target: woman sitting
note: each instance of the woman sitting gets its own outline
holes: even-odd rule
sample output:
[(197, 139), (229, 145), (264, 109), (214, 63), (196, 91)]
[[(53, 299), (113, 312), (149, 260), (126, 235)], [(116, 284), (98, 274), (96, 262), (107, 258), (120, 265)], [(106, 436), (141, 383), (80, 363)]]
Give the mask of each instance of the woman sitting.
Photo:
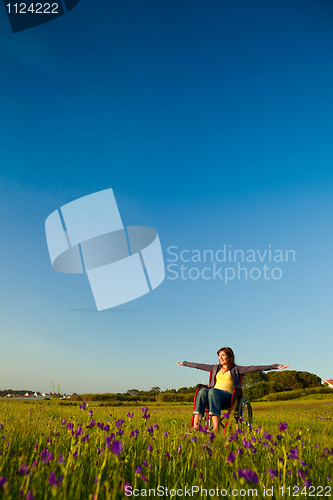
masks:
[(194, 417), (193, 428), (198, 428), (199, 420), (204, 414), (205, 408), (209, 407), (209, 413), (212, 417), (213, 425), (213, 431), (218, 431), (220, 426), (221, 410), (230, 408), (232, 393), (235, 388), (236, 394), (241, 392), (240, 375), (257, 371), (263, 371), (288, 368), (288, 365), (275, 364), (271, 365), (255, 366), (239, 366), (235, 364), (235, 357), (233, 351), (230, 347), (223, 347), (217, 351), (219, 359), (219, 364), (212, 365), (193, 363), (185, 361), (177, 363), (181, 365), (196, 368), (202, 370), (212, 372), (211, 380), (209, 388), (203, 388), (197, 393)]

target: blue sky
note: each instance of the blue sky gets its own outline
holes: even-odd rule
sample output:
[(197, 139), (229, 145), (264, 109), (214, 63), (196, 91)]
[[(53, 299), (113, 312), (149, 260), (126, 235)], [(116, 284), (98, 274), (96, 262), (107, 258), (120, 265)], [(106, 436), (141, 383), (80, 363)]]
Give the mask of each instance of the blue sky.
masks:
[[(72, 11), (50, 23), (13, 35), (3, 6), (0, 10), (0, 59), (2, 71), (0, 101), (0, 196), (1, 253), (0, 270), (0, 388), (51, 390), (51, 381), (64, 392), (122, 392), (129, 389), (176, 388), (206, 381), (205, 373), (176, 366), (177, 361), (217, 362), (216, 350), (230, 344), (240, 365), (284, 363), (295, 369), (315, 373), (324, 379), (333, 377), (331, 365), (333, 308), (332, 275), (333, 171), (332, 167), (333, 7), (331, 0), (212, 1), (102, 1), (97, 4), (82, 0)], [(51, 212), (74, 199), (112, 187), (124, 224), (152, 226), (158, 231), (167, 267), (169, 245), (188, 250), (220, 249), (226, 244), (238, 249), (294, 249), (296, 262), (281, 263), (281, 280), (195, 280), (167, 279), (150, 294), (111, 310), (97, 313), (86, 275), (65, 275), (52, 270), (46, 244), (44, 222)]]

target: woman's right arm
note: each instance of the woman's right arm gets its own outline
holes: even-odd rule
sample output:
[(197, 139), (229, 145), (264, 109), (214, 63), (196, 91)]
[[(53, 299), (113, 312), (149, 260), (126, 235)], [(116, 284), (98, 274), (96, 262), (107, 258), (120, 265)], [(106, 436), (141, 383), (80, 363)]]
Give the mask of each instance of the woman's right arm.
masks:
[(214, 365), (201, 364), (190, 362), (184, 361), (182, 362), (178, 362), (177, 364), (202, 370), (211, 372), (213, 369)]

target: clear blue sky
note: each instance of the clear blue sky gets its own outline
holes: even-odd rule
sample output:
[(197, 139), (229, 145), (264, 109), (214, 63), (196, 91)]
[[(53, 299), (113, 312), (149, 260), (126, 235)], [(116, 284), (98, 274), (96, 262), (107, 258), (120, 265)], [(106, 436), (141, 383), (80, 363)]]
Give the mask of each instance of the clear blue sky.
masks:
[[(177, 361), (217, 362), (216, 350), (226, 344), (234, 348), (239, 365), (285, 363), (292, 369), (311, 371), (323, 378), (332, 378), (333, 325), (333, 170), (332, 166), (333, 4), (330, 0), (149, 0), (93, 1), (83, 0), (71, 11), (53, 22), (13, 35), (3, 5), (0, 9), (0, 128), (0, 256), (0, 388), (51, 391), (51, 381), (64, 392), (122, 392), (129, 389), (176, 388), (206, 381), (206, 373), (175, 365)], [(125, 225), (148, 225), (158, 230), (167, 266), (168, 246), (191, 250), (222, 249), (224, 244), (235, 249), (294, 249), (296, 262), (277, 263), (284, 273), (280, 280), (196, 280), (167, 279), (151, 293), (117, 308), (97, 313), (86, 275), (65, 275), (52, 270), (46, 244), (44, 224), (49, 213), (78, 197), (112, 187)]]

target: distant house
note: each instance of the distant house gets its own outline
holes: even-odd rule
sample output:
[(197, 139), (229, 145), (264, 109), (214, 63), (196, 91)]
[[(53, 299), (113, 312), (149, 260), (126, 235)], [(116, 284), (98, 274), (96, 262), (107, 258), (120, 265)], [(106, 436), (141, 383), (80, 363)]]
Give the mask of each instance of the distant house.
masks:
[(325, 380), (321, 383), (324, 385), (327, 385), (331, 388), (333, 388), (333, 380)]

